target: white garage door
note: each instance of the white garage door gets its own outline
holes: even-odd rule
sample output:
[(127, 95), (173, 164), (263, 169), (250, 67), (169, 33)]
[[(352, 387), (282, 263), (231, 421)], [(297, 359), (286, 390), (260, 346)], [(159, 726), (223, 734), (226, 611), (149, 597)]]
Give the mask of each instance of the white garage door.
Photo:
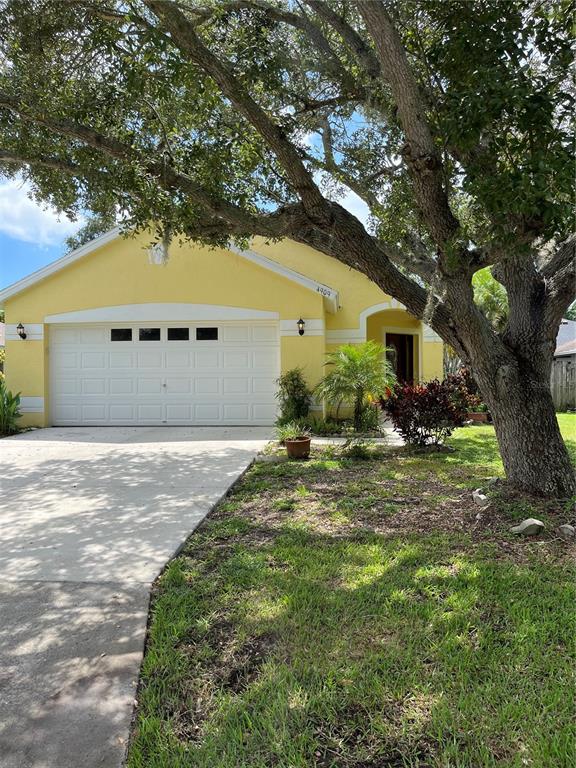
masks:
[(51, 419), (54, 425), (234, 425), (271, 425), (276, 417), (275, 382), (279, 374), (279, 337), (277, 323), (205, 323), (152, 323), (101, 325), (54, 325), (50, 327)]

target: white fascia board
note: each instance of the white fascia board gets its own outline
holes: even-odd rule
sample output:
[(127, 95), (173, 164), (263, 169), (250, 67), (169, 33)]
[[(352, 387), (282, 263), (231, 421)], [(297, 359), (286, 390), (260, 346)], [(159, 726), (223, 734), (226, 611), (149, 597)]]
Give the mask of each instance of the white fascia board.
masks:
[(120, 235), (121, 228), (118, 226), (108, 232), (101, 235), (71, 252), (0, 291), (0, 307), (3, 301), (25, 290), (31, 286), (65, 267), (115, 239)]
[(337, 312), (339, 305), (339, 296), (337, 291), (319, 282), (305, 276), (281, 264), (250, 249), (241, 249), (229, 242), (228, 247), (230, 251), (260, 266), (319, 294), (325, 300), (327, 310), (332, 313)]

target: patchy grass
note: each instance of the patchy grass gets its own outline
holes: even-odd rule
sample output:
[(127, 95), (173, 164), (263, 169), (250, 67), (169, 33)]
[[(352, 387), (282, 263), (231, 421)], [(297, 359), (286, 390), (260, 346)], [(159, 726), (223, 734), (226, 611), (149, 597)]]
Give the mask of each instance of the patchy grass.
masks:
[[(574, 575), (568, 556), (570, 547), (550, 533), (538, 540), (517, 540), (507, 529), (518, 516), (538, 513), (552, 526), (573, 516), (573, 511), (556, 503), (497, 497), (488, 519), (478, 522), (469, 491), (480, 479), (502, 474), (491, 426), (461, 429), (451, 441), (456, 453), (416, 456), (400, 450), (357, 461), (317, 451), (308, 463), (257, 464), (189, 540), (185, 551), (168, 565), (155, 590), (137, 714), (128, 763), (130, 768), (479, 768), (485, 766), (573, 766), (575, 737), (571, 724), (574, 709), (573, 660), (575, 628)], [(562, 429), (575, 431), (576, 417), (561, 418)]]

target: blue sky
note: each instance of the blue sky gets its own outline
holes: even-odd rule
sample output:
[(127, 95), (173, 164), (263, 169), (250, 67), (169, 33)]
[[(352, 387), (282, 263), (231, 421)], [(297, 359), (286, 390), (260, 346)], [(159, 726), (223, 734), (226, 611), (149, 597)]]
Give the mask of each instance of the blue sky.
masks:
[(0, 287), (1, 289), (60, 257), (66, 249), (63, 241), (80, 227), (82, 222), (70, 222), (65, 216), (60, 216), (52, 209), (42, 207), (28, 198), (26, 186), (20, 181), (0, 179)]

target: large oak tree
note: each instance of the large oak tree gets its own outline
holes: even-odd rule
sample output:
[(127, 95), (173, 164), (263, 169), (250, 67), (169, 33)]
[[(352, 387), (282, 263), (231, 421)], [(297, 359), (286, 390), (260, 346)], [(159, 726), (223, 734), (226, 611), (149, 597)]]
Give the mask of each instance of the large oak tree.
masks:
[[(508, 480), (527, 491), (566, 496), (574, 493), (574, 475), (557, 426), (548, 383), (559, 320), (575, 296), (575, 242), (572, 232), (572, 91), (569, 85), (571, 4), (560, 0), (23, 0), (0, 0), (0, 166), (6, 174), (24, 174), (38, 198), (70, 212), (87, 209), (105, 217), (118, 208), (128, 213), (131, 227), (144, 227), (154, 220), (164, 241), (181, 235), (213, 244), (253, 236), (293, 238), (360, 270), (430, 326), (470, 365), (492, 413)], [(497, 332), (474, 302), (472, 276), (487, 266), (507, 292), (509, 311), (506, 326)], [(367, 227), (336, 201), (350, 189), (367, 203), (372, 216)]]

